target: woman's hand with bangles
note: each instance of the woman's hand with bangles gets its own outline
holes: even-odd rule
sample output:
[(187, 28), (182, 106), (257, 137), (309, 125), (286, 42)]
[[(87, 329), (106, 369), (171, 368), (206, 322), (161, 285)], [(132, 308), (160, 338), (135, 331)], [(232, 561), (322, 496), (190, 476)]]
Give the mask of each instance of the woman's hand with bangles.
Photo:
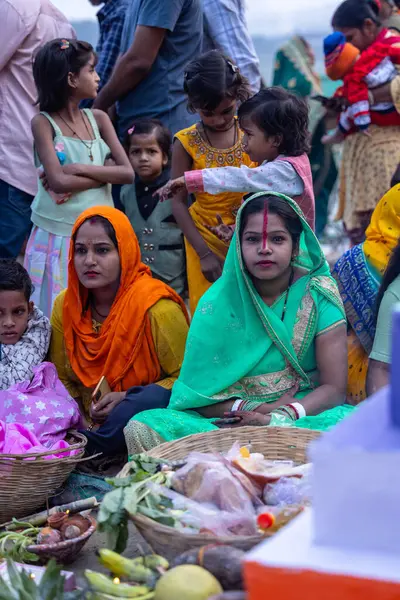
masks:
[(260, 413), (252, 411), (234, 411), (230, 412), (224, 413), (224, 418), (214, 421), (214, 424), (221, 429), (228, 428), (235, 428), (247, 426), (265, 426), (269, 425), (271, 419), (270, 415), (264, 415)]

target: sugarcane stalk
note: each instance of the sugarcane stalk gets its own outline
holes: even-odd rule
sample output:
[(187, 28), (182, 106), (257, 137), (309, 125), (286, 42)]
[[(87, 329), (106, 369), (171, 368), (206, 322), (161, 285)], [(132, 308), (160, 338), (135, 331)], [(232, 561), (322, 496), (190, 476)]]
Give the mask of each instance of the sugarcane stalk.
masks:
[[(66, 504), (51, 508), (49, 511), (45, 510), (23, 518), (24, 523), (28, 523), (35, 526), (39, 526), (45, 524), (49, 516), (56, 513), (69, 511), (72, 514), (98, 507), (98, 503), (96, 497), (92, 497), (90, 498), (80, 500)], [(11, 521), (6, 523), (0, 524), (0, 529), (5, 528), (10, 531), (12, 531), (20, 528), (18, 524)]]

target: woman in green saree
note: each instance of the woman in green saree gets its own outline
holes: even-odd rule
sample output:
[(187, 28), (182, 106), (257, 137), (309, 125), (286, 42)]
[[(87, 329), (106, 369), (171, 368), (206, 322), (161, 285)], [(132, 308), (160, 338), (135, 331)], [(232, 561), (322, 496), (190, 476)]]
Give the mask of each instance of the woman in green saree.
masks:
[(325, 430), (345, 416), (351, 407), (339, 405), (345, 400), (347, 379), (347, 352), (345, 314), (338, 290), (317, 240), (297, 204), (284, 195), (261, 192), (253, 195), (242, 205), (238, 213), (236, 230), (229, 249), (222, 276), (206, 293), (200, 301), (190, 328), (183, 365), (167, 409), (139, 413), (124, 429), (129, 455), (148, 450), (158, 444), (192, 434), (210, 431), (219, 427), (239, 427), (245, 425), (297, 426)]

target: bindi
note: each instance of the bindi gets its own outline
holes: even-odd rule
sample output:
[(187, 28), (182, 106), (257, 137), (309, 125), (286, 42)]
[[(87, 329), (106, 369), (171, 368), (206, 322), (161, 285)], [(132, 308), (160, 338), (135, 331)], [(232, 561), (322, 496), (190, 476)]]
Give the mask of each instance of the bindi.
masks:
[(268, 224), (268, 204), (266, 201), (264, 204), (263, 222), (262, 237), (262, 250), (265, 251), (267, 247)]

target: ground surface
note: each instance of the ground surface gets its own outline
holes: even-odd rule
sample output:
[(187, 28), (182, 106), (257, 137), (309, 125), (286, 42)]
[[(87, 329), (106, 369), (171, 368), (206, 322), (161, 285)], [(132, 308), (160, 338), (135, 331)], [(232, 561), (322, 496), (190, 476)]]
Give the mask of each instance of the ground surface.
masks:
[[(82, 584), (84, 580), (83, 575), (85, 569), (89, 569), (109, 574), (107, 570), (102, 567), (99, 562), (96, 555), (96, 550), (107, 546), (106, 537), (102, 534), (96, 531), (91, 537), (80, 553), (77, 556), (75, 562), (65, 568), (72, 571), (76, 574), (78, 580), (78, 584)], [(144, 552), (151, 552), (150, 548), (132, 524), (130, 527), (130, 534), (127, 548), (124, 555), (130, 558), (140, 555), (142, 547)]]

